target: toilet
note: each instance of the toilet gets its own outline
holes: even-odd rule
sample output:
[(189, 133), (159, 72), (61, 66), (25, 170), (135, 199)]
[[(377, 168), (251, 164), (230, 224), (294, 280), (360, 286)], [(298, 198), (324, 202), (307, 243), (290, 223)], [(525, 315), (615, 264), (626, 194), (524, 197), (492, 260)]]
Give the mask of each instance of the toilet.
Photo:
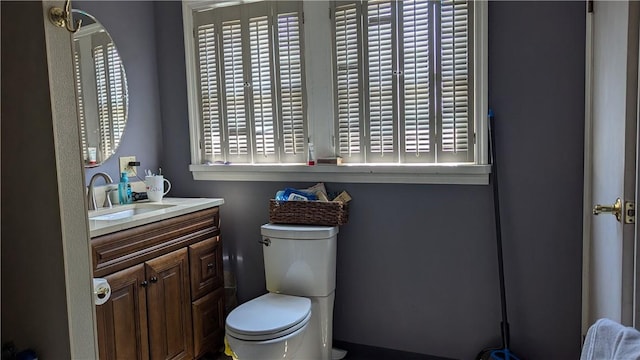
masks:
[(324, 226), (266, 224), (261, 227), (266, 283), (268, 293), (247, 302), (234, 309), (227, 317), (225, 325), (225, 333), (228, 344), (237, 359), (247, 360), (295, 359), (300, 360), (330, 360), (332, 356), (332, 335), (333, 311), (336, 271), (337, 227)]

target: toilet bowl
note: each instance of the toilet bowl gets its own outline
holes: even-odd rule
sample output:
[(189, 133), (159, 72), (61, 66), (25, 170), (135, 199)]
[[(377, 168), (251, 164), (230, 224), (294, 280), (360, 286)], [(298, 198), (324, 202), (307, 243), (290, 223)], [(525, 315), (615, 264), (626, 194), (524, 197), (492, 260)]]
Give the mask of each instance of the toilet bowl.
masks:
[(241, 305), (232, 311), (227, 318), (225, 327), (227, 342), (238, 359), (248, 360), (294, 359), (302, 344), (306, 330), (311, 318), (311, 301), (307, 298), (282, 294), (268, 293)]

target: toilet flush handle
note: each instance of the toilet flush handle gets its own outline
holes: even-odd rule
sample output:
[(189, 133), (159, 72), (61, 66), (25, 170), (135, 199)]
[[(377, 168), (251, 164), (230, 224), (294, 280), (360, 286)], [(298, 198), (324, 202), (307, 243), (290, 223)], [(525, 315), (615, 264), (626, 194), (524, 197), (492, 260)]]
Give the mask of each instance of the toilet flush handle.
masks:
[(262, 244), (266, 246), (270, 246), (271, 242), (272, 241), (268, 238), (266, 238), (262, 240), (257, 241), (259, 242), (258, 243)]

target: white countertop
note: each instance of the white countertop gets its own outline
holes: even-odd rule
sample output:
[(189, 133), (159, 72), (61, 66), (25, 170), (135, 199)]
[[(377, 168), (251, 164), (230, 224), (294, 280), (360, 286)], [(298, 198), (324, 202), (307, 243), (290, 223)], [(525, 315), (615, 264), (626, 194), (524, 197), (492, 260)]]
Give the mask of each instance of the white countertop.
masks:
[[(224, 204), (224, 198), (164, 198), (159, 202), (154, 202), (142, 201), (131, 204), (123, 205), (115, 205), (110, 209), (106, 209), (102, 208), (98, 210), (88, 212), (90, 233), (91, 237), (103, 235), (134, 227), (182, 215), (189, 213), (214, 207)], [(96, 216), (109, 214), (138, 207), (147, 207), (157, 206), (160, 208), (140, 214), (136, 214), (126, 218), (113, 220), (92, 220), (91, 218)], [(168, 205), (167, 207), (160, 207)]]

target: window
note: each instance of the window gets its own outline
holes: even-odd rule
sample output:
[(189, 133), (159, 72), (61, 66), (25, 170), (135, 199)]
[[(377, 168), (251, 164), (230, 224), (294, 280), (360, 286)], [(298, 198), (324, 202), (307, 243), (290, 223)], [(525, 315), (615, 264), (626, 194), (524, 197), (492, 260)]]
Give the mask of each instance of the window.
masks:
[(345, 162), (360, 163), (429, 163), (474, 162), (473, 81), (473, 2), (464, 0), (407, 0), (403, 1), (373, 0), (336, 4), (334, 8), (334, 59), (337, 147)]
[[(278, 180), (359, 182), (442, 183), (483, 184), (488, 183), (486, 112), (486, 1), (437, 0), (265, 1), (183, 1), (192, 161), (190, 168), (196, 180)], [(342, 156), (343, 166), (305, 166), (311, 141), (319, 157)], [(221, 163), (233, 166), (212, 166)]]
[(307, 135), (304, 65), (303, 59), (302, 2), (258, 2), (195, 12), (193, 16), (195, 34), (199, 108), (202, 129), (200, 147), (202, 161), (214, 162), (219, 161), (245, 164), (274, 163), (302, 163), (306, 161)]

